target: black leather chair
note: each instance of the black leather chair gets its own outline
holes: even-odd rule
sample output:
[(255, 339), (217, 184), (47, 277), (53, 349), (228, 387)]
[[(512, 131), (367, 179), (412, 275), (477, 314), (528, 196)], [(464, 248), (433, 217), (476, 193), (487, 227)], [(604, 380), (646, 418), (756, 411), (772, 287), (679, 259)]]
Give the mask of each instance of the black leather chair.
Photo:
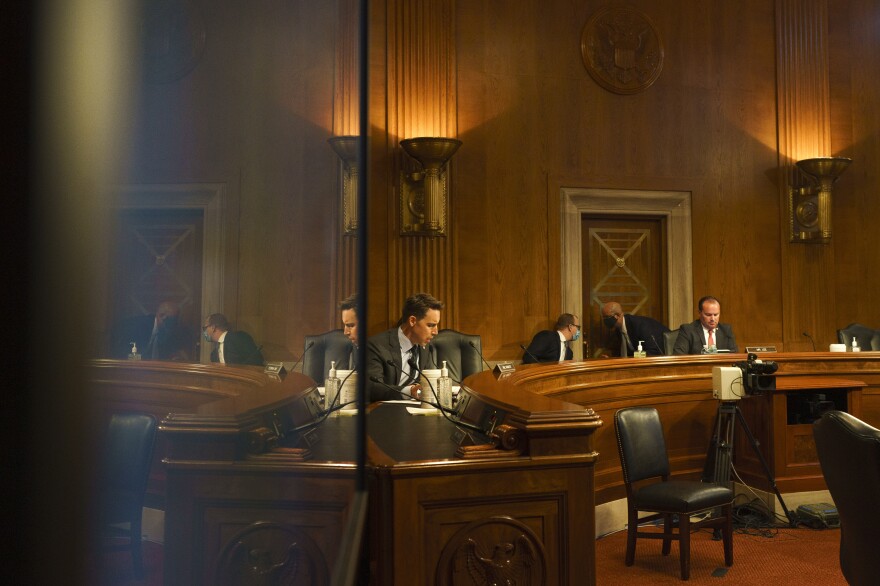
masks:
[[(625, 561), (627, 567), (633, 565), (637, 538), (662, 539), (662, 555), (669, 555), (672, 539), (679, 541), (681, 578), (687, 581), (690, 571), (690, 531), (703, 527), (721, 528), (725, 565), (731, 566), (733, 562), (732, 502), (734, 497), (732, 490), (719, 485), (693, 480), (669, 480), (670, 470), (662, 426), (657, 410), (650, 407), (633, 407), (618, 410), (614, 417), (616, 434), (627, 497), (628, 519), (626, 556)], [(639, 531), (639, 525), (663, 519), (663, 531)], [(692, 523), (690, 517), (698, 514), (710, 514), (703, 520)], [(721, 516), (712, 516), (713, 509), (721, 508)], [(673, 516), (678, 516), (678, 529), (674, 527)], [(647, 516), (639, 517), (639, 511), (649, 512)], [(643, 482), (660, 478), (659, 482)]]
[(679, 332), (680, 331), (677, 329), (663, 333), (664, 340), (664, 350), (666, 355), (673, 355), (674, 348)]
[(465, 378), (484, 369), (480, 355), (482, 351), (480, 335), (465, 334), (452, 329), (443, 329), (434, 337), (431, 343), (436, 352), (437, 368), (442, 367), (442, 362), (446, 360), (450, 376), (457, 385)]
[(872, 340), (878, 331), (858, 323), (852, 323), (847, 326), (837, 331), (839, 343), (845, 344), (848, 348), (851, 346), (854, 336), (857, 340), (859, 345), (862, 350), (872, 350)]
[(871, 351), (880, 351), (880, 330), (874, 332), (874, 334), (871, 340), (870, 347)]
[(305, 336), (304, 346), (305, 354), (302, 359), (302, 372), (314, 380), (319, 386), (323, 385), (331, 367), (331, 361), (335, 361), (337, 369), (348, 370), (353, 346), (351, 342), (341, 329), (336, 329), (322, 334)]
[(156, 419), (150, 414), (112, 414), (104, 441), (105, 451), (101, 465), (101, 474), (98, 488), (100, 496), (99, 509), (102, 534), (106, 539), (122, 537), (127, 538), (127, 543), (108, 542), (103, 549), (112, 550), (131, 550), (135, 578), (143, 578), (142, 523), (143, 504), (151, 464), (157, 426)]
[(833, 410), (824, 413), (812, 426), (819, 460), (826, 483), (839, 515), (841, 536), (839, 558), (842, 572), (848, 583), (855, 586), (877, 584), (880, 567), (880, 558), (876, 557), (876, 545), (880, 540), (880, 510), (877, 506), (877, 500), (880, 495), (880, 431), (847, 413)]

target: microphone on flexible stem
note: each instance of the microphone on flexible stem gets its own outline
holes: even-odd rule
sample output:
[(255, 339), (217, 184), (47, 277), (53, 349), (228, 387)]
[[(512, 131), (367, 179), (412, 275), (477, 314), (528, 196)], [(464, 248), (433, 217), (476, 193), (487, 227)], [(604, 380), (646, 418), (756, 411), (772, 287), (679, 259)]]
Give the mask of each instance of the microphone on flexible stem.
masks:
[[(449, 421), (454, 425), (475, 431), (485, 436), (487, 435), (483, 429), (477, 426), (464, 422), (453, 420), (447, 413), (452, 413), (458, 415), (458, 411), (448, 409), (439, 404), (439, 399), (429, 379), (425, 377), (437, 403), (431, 403), (427, 401), (422, 401), (435, 408)], [(382, 385), (406, 397), (411, 398), (405, 393), (397, 389), (374, 376), (370, 376), (369, 380)], [(413, 367), (423, 376), (420, 369), (411, 361), (409, 361), (410, 366)]]
[(318, 418), (313, 421), (294, 428), (293, 431), (298, 432), (312, 428), (317, 426), (329, 417), (333, 413), (357, 402), (357, 398), (356, 400), (336, 405), (340, 400), (342, 387), (349, 377), (353, 375), (357, 370), (352, 370), (340, 383), (338, 392), (332, 404), (326, 409), (318, 413)]
[(650, 333), (650, 337), (653, 342), (654, 342), (656, 348), (657, 348), (660, 356), (664, 355), (665, 353), (664, 349), (660, 347), (652, 333), (651, 335)]
[[(410, 372), (409, 379), (400, 385), (389, 385), (394, 387), (396, 391), (401, 391), (402, 388), (416, 383), (416, 379), (415, 379)], [(405, 374), (400, 367), (397, 366), (391, 359), (387, 359), (385, 363), (391, 366), (398, 374), (398, 380), (401, 375)], [(389, 384), (383, 382), (381, 384)], [(408, 398), (413, 399), (411, 396)]]
[(306, 346), (303, 353), (300, 357), (294, 364), (289, 371), (293, 372), (303, 359), (307, 353), (315, 343), (314, 341), (310, 341)]
[(519, 347), (534, 360), (535, 363), (540, 363), (540, 362), (523, 344), (519, 344)]
[(811, 342), (813, 351), (816, 351), (816, 348), (814, 340), (810, 334), (806, 332), (803, 332), (802, 335), (803, 336), (807, 337)]
[(469, 340), (469, 345), (477, 352), (481, 359), (483, 363), (487, 366), (490, 371), (492, 368), (488, 362), (485, 359), (473, 340), (471, 340), (470, 342)]

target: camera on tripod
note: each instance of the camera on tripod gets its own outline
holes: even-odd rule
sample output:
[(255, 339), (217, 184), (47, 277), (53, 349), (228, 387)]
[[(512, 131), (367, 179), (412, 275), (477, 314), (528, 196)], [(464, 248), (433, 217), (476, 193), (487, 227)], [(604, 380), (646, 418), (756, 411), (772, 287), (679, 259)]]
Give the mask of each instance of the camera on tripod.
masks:
[(777, 363), (773, 361), (763, 361), (758, 359), (756, 354), (748, 353), (746, 361), (734, 363), (734, 366), (738, 368), (741, 372), (742, 380), (746, 394), (751, 394), (755, 395), (770, 391), (775, 390), (776, 386), (774, 373), (777, 371), (778, 367)]

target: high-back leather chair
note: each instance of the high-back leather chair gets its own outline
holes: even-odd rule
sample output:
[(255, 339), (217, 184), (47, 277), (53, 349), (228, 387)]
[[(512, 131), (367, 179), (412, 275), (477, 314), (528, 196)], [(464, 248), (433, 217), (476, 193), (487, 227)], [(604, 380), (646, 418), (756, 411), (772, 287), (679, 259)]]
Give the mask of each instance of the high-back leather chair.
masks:
[(140, 580), (143, 576), (142, 526), (143, 503), (151, 465), (157, 426), (156, 418), (146, 414), (124, 413), (112, 415), (103, 444), (106, 448), (101, 464), (99, 513), (103, 535), (111, 537), (121, 535), (127, 538), (127, 544), (111, 543), (105, 548), (111, 550), (131, 549), (135, 576)]
[(847, 347), (851, 346), (854, 336), (857, 340), (859, 345), (862, 350), (872, 350), (872, 339), (877, 331), (873, 329), (858, 323), (852, 323), (847, 326), (837, 331), (839, 342), (846, 345)]
[(841, 536), (839, 558), (842, 572), (848, 583), (855, 586), (877, 584), (877, 576), (880, 571), (880, 561), (876, 553), (876, 545), (880, 540), (880, 510), (877, 506), (877, 500), (880, 495), (880, 431), (845, 412), (832, 410), (825, 413), (812, 425), (819, 461), (826, 483), (839, 515)]
[[(628, 518), (625, 562), (627, 566), (633, 565), (637, 538), (662, 539), (662, 555), (669, 555), (672, 540), (677, 539), (679, 543), (681, 579), (688, 580), (690, 571), (690, 532), (702, 527), (716, 527), (721, 529), (724, 553), (725, 565), (731, 566), (733, 562), (732, 519), (733, 491), (725, 486), (693, 480), (670, 480), (670, 469), (663, 430), (657, 409), (650, 407), (633, 407), (618, 410), (614, 417), (615, 428), (627, 499)], [(663, 519), (663, 530), (639, 531), (639, 525)], [(690, 517), (702, 513), (708, 513), (717, 508), (721, 508), (721, 516), (709, 516), (698, 522), (691, 522)], [(675, 514), (678, 518), (677, 531), (672, 521)], [(646, 516), (639, 517), (639, 511), (649, 512)]]
[(432, 339), (431, 344), (435, 349), (436, 353), (437, 368), (442, 367), (442, 362), (446, 360), (450, 376), (457, 385), (465, 378), (484, 369), (480, 355), (482, 351), (480, 335), (465, 334), (452, 329), (443, 329)]
[(666, 355), (673, 355), (673, 350), (679, 334), (679, 330), (675, 328), (675, 330), (664, 332), (663, 336), (664, 338), (664, 351)]
[(302, 372), (314, 380), (319, 386), (323, 385), (331, 367), (331, 361), (335, 361), (337, 369), (345, 370), (349, 369), (353, 346), (351, 342), (341, 329), (337, 329), (322, 334), (305, 336), (304, 347), (305, 354), (302, 358)]
[(874, 334), (871, 340), (870, 347), (871, 351), (880, 351), (880, 330), (874, 332)]

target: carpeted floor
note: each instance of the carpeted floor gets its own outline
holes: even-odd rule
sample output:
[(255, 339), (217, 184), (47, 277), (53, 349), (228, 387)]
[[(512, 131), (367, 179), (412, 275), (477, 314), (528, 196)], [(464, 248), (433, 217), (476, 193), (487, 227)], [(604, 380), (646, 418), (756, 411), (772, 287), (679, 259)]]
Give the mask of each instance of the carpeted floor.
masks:
[[(734, 563), (729, 569), (724, 566), (722, 542), (713, 540), (711, 530), (704, 530), (691, 535), (691, 573), (689, 583), (733, 586), (763, 584), (771, 586), (783, 586), (791, 584), (833, 586), (847, 584), (839, 568), (839, 529), (825, 529), (819, 530), (800, 527), (796, 529), (784, 528), (772, 529), (757, 533), (736, 532), (734, 536)], [(602, 538), (596, 542), (597, 566), (597, 586), (619, 586), (651, 584), (681, 584), (678, 546), (674, 542), (669, 556), (661, 556), (661, 540), (638, 540), (634, 566), (627, 567), (624, 562), (626, 539), (626, 532), (622, 531)], [(723, 575), (712, 576), (715, 571)]]

